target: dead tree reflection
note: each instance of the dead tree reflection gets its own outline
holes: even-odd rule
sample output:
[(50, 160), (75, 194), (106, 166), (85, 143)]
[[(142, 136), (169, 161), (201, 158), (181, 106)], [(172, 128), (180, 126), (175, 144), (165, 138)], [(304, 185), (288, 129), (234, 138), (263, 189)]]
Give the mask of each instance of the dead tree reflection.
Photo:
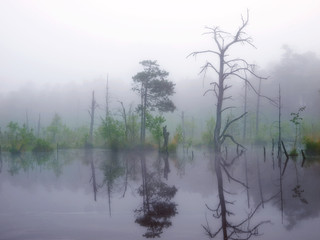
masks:
[(90, 164), (91, 174), (90, 183), (92, 183), (93, 194), (94, 196), (94, 201), (97, 201), (97, 195), (98, 189), (96, 179), (95, 165), (94, 164), (93, 151), (92, 147), (88, 145), (85, 150), (85, 160)]
[(142, 235), (147, 238), (152, 238), (159, 237), (163, 233), (163, 229), (170, 227), (172, 224), (170, 218), (177, 214), (177, 204), (172, 201), (172, 199), (175, 195), (177, 191), (176, 186), (169, 186), (165, 183), (158, 177), (156, 172), (150, 173), (149, 174), (147, 170), (145, 154), (141, 152), (141, 162), (142, 184), (138, 190), (139, 195), (141, 195), (143, 199), (142, 205), (134, 211), (136, 216), (135, 222), (142, 226), (147, 228), (146, 232)]
[(264, 200), (263, 195), (262, 184), (261, 179), (260, 164), (259, 159), (260, 158), (256, 157), (257, 166), (258, 178), (258, 182), (259, 188), (260, 198), (262, 205), (263, 209), (264, 207)]
[(129, 183), (129, 180), (132, 180), (133, 182), (137, 181), (138, 177), (139, 168), (139, 164), (138, 163), (140, 158), (139, 157), (136, 151), (125, 151), (124, 154), (124, 169), (125, 173), (124, 182), (124, 188), (123, 192), (122, 197), (125, 197), (128, 187), (131, 187)]
[(103, 179), (102, 186), (100, 187), (106, 186), (108, 199), (109, 215), (111, 216), (112, 211), (111, 210), (111, 204), (112, 194), (113, 192), (116, 179), (117, 179), (125, 173), (125, 168), (122, 166), (118, 152), (111, 151), (109, 156), (108, 154), (105, 159), (102, 161), (100, 169), (102, 171), (103, 175)]
[(247, 200), (248, 208), (250, 208), (250, 200), (249, 189), (248, 174), (248, 162), (246, 154), (246, 152), (244, 152), (245, 166), (245, 183), (247, 187), (246, 190), (247, 196)]

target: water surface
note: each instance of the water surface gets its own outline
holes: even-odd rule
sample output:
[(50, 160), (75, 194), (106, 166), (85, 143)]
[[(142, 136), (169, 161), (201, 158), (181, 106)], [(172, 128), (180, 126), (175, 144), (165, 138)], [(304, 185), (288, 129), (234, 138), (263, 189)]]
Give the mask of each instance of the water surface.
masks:
[[(208, 224), (213, 231), (217, 230), (221, 223), (213, 217), (210, 209), (216, 208), (218, 203), (216, 183), (212, 161), (213, 157), (206, 149), (195, 150), (183, 153), (183, 152), (167, 157), (156, 152), (141, 153), (129, 151), (116, 153), (106, 150), (62, 150), (57, 153), (37, 155), (30, 153), (14, 156), (8, 153), (2, 153), (0, 163), (0, 239), (123, 239), (142, 239), (146, 237), (156, 237), (160, 239), (209, 239), (202, 226)], [(249, 151), (233, 164), (229, 172), (242, 182), (248, 181), (249, 191), (241, 185), (225, 178), (225, 188), (230, 194), (226, 194), (227, 200), (234, 203), (228, 205), (228, 209), (235, 214), (229, 218), (231, 222), (236, 223), (242, 220), (260, 203), (264, 203), (249, 223), (253, 224), (263, 221), (270, 221), (259, 228), (259, 233), (263, 234), (255, 239), (317, 239), (320, 234), (320, 189), (318, 184), (320, 179), (320, 165), (315, 161), (309, 161), (301, 168), (301, 159), (289, 160), (284, 171), (285, 159), (282, 160), (280, 172), (278, 160), (268, 150), (265, 159), (261, 149), (257, 148)], [(227, 157), (232, 159), (232, 150)]]

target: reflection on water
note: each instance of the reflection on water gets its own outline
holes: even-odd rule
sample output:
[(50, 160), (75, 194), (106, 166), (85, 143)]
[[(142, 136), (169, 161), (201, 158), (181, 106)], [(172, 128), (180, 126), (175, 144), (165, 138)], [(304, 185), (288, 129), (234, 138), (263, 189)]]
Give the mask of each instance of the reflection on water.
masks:
[[(114, 185), (117, 179), (123, 176), (125, 172), (124, 167), (121, 163), (120, 159), (118, 154), (114, 152), (110, 152), (110, 156), (106, 156), (106, 158), (102, 160), (100, 166), (101, 164), (100, 169), (103, 174), (103, 178), (102, 183), (100, 187), (101, 188), (105, 187), (107, 191), (108, 200), (109, 212), (110, 217), (111, 215), (111, 201), (113, 189), (115, 186)], [(126, 163), (126, 167), (128, 166)], [(127, 184), (127, 180), (126, 183), (124, 184)]]
[[(159, 173), (155, 172), (149, 173), (147, 167), (145, 153), (140, 153), (141, 161), (141, 166), (142, 184), (138, 190), (139, 195), (143, 197), (143, 202), (139, 208), (135, 209), (136, 218), (135, 222), (148, 229), (143, 235), (144, 237), (149, 238), (159, 237), (163, 233), (163, 229), (171, 226), (173, 223), (169, 219), (177, 214), (177, 204), (171, 201), (175, 195), (177, 191), (176, 186), (169, 186), (163, 182)], [(169, 168), (168, 163), (167, 154), (162, 154), (164, 158), (165, 166), (163, 171), (165, 176), (168, 177), (168, 170)], [(159, 171), (162, 168), (158, 168)]]
[[(183, 153), (172, 156), (150, 152), (145, 153), (130, 151), (114, 153), (106, 150), (88, 149), (86, 150), (62, 150), (58, 153), (46, 154), (24, 153), (16, 156), (2, 151), (0, 158), (0, 239), (141, 239), (141, 237), (158, 237), (162, 239), (207, 239), (201, 226), (207, 224), (214, 229), (220, 223), (212, 217), (212, 212), (206, 207), (217, 206), (218, 201), (217, 197), (216, 180), (211, 162), (212, 157), (207, 150), (193, 150), (194, 156)], [(301, 159), (282, 159), (280, 165), (267, 148), (265, 160), (262, 149), (254, 149), (245, 153), (230, 170), (230, 174), (248, 185), (248, 190), (236, 184), (226, 182), (225, 190), (229, 192), (227, 200), (234, 203), (231, 207), (235, 220), (246, 218), (248, 213), (263, 200), (267, 200), (272, 196), (277, 195), (273, 200), (264, 203), (264, 207), (259, 210), (252, 221), (253, 225), (270, 219), (273, 224), (260, 226), (259, 233), (265, 233), (258, 239), (316, 239), (320, 232), (318, 225), (320, 221), (320, 189), (318, 185), (320, 178), (320, 165), (318, 161), (307, 159), (305, 165), (301, 168)], [(232, 150), (229, 150), (228, 156), (232, 157)], [(281, 217), (283, 213), (283, 224)]]

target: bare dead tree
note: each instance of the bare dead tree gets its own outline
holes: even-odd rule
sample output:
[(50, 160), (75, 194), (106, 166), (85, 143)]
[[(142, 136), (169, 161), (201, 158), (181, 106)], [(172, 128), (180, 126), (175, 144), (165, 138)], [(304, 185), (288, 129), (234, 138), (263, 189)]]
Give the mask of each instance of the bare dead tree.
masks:
[(97, 196), (98, 188), (96, 180), (96, 175), (94, 162), (93, 153), (93, 149), (89, 147), (85, 149), (85, 154), (86, 162), (87, 160), (89, 164), (90, 162), (91, 174), (90, 183), (92, 183), (93, 192), (94, 196), (94, 201), (97, 201)]
[(92, 93), (92, 98), (91, 107), (89, 111), (90, 119), (91, 117), (90, 126), (89, 139), (89, 143), (92, 147), (93, 143), (93, 131), (94, 121), (95, 109), (97, 108), (97, 104), (95, 100), (94, 94), (94, 90)]
[(37, 126), (37, 137), (40, 138), (40, 134), (41, 122), (41, 115), (39, 112), (39, 116)]
[(128, 130), (127, 115), (126, 110), (122, 101), (119, 101), (120, 105), (121, 103), (122, 110), (121, 115), (124, 121), (125, 125), (125, 138), (127, 142), (128, 139)]
[(281, 162), (281, 158), (282, 152), (281, 143), (282, 139), (281, 132), (281, 88), (279, 83), (279, 89), (278, 104), (276, 105), (278, 108), (278, 163), (280, 166)]
[(262, 186), (261, 175), (260, 168), (260, 164), (259, 159), (260, 158), (256, 157), (257, 167), (258, 178), (258, 182), (260, 197), (262, 205), (263, 209), (264, 207), (264, 200)]
[(248, 173), (248, 162), (247, 158), (246, 153), (244, 153), (245, 167), (245, 183), (248, 188), (246, 190), (247, 196), (247, 200), (248, 208), (250, 208), (250, 203), (249, 192), (249, 188)]
[[(248, 85), (246, 81), (244, 84), (244, 111), (245, 112), (247, 112), (247, 99)], [(243, 121), (243, 141), (247, 140), (246, 139), (247, 127), (247, 115), (245, 115)]]
[[(257, 235), (257, 229), (260, 224), (244, 230), (241, 226), (244, 222), (237, 225), (231, 224), (228, 218), (232, 215), (227, 209), (228, 202), (225, 198), (225, 192), (223, 178), (223, 173), (228, 177), (229, 181), (233, 181), (247, 188), (246, 184), (235, 178), (229, 172), (227, 166), (232, 164), (234, 160), (227, 164), (222, 154), (222, 146), (226, 139), (231, 140), (237, 147), (244, 148), (232, 135), (228, 134), (228, 130), (231, 125), (245, 116), (248, 112), (245, 112), (238, 117), (232, 119), (228, 119), (223, 127), (222, 116), (224, 112), (232, 107), (228, 106), (224, 106), (224, 102), (232, 97), (226, 95), (226, 91), (233, 86), (228, 83), (233, 77), (243, 81), (258, 95), (260, 95), (247, 78), (246, 73), (259, 79), (266, 79), (259, 76), (255, 73), (255, 65), (249, 63), (243, 58), (231, 58), (229, 53), (235, 45), (247, 45), (254, 47), (251, 37), (247, 36), (245, 29), (247, 27), (249, 19), (248, 11), (246, 17), (242, 17), (242, 21), (240, 26), (237, 31), (233, 34), (223, 31), (218, 27), (207, 27), (208, 32), (204, 33), (212, 36), (215, 44), (215, 49), (193, 52), (188, 56), (195, 56), (204, 54), (216, 57), (218, 65), (208, 61), (201, 67), (200, 73), (205, 73), (211, 69), (219, 78), (209, 84), (213, 87), (205, 91), (204, 95), (209, 92), (213, 92), (217, 98), (216, 109), (216, 122), (214, 132), (214, 163), (218, 186), (219, 205), (215, 211), (215, 217), (221, 219), (221, 227), (213, 234), (210, 229), (206, 228), (205, 229), (209, 236), (213, 238), (222, 232), (224, 240), (233, 239), (248, 239), (252, 236)], [(239, 151), (235, 159), (237, 159), (242, 155), (243, 151)], [(256, 210), (248, 218), (245, 222), (249, 222)]]
[(105, 110), (106, 114), (106, 118), (110, 117), (109, 116), (109, 87), (108, 74), (107, 76), (106, 91), (106, 100), (105, 98), (106, 102), (106, 108)]
[(256, 127), (255, 125), (256, 129), (256, 137), (258, 137), (259, 129), (259, 124), (260, 120), (259, 122), (260, 118), (259, 120), (260, 114), (260, 106), (261, 90), (261, 78), (259, 78), (259, 82), (258, 91), (257, 100), (256, 115)]

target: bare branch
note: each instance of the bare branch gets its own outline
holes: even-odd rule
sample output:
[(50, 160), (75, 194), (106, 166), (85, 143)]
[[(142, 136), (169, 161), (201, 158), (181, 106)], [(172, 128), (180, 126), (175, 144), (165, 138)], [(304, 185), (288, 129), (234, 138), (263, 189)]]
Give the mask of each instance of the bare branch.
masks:
[(276, 197), (279, 193), (276, 193), (276, 194), (272, 196), (266, 200), (263, 200), (265, 201), (259, 203), (253, 211), (249, 214), (248, 218), (244, 220), (238, 224), (233, 227), (239, 227), (250, 220), (255, 214), (262, 205), (263, 204), (270, 201)]
[(205, 50), (203, 51), (199, 51), (193, 52), (187, 56), (187, 58), (191, 56), (195, 56), (199, 54), (206, 53), (210, 53), (215, 54), (219, 56), (220, 56), (220, 53), (216, 51), (210, 50)]
[[(241, 79), (244, 80), (257, 95), (266, 99), (270, 101), (271, 103), (276, 104), (277, 107), (278, 103), (274, 100), (264, 95), (259, 94), (258, 92), (253, 86), (250, 81), (249, 81), (244, 77), (238, 74), (234, 73), (233, 75), (236, 76)], [(246, 71), (248, 71), (255, 76), (259, 78), (258, 76), (248, 70)]]
[(223, 164), (220, 164), (220, 165), (226, 174), (229, 179), (233, 180), (233, 181), (238, 183), (245, 187), (246, 188), (248, 188), (248, 186), (244, 183), (237, 179), (231, 176), (227, 169), (226, 168)]
[(212, 68), (219, 76), (219, 71), (217, 70), (215, 66), (214, 66), (209, 62), (205, 62), (207, 63), (203, 66), (201, 68), (200, 74), (204, 71), (208, 70), (206, 69), (208, 68)]
[(230, 138), (232, 142), (238, 146), (239, 146), (244, 149), (247, 149), (245, 147), (236, 141), (233, 137), (233, 136), (226, 134), (224, 135), (223, 136), (223, 137), (221, 141), (221, 145), (225, 140), (226, 138)]
[(234, 164), (235, 161), (241, 157), (244, 152), (242, 149), (239, 154), (238, 154), (232, 159), (230, 163), (228, 163), (224, 161), (224, 165), (227, 167), (228, 167)]
[(249, 19), (249, 14), (247, 11), (247, 15), (246, 19), (243, 19), (242, 17), (242, 24), (239, 28), (235, 35), (233, 40), (225, 46), (224, 50), (227, 51), (229, 48), (230, 47), (236, 43), (242, 42), (243, 43), (247, 43), (253, 46), (250, 38), (242, 38), (242, 35), (246, 33), (242, 30), (247, 26)]
[(248, 113), (246, 112), (244, 113), (238, 117), (230, 121), (228, 121), (221, 134), (219, 137), (220, 140), (222, 137), (223, 137), (227, 130), (230, 126), (232, 124), (238, 120), (240, 119)]
[(229, 85), (225, 85), (223, 89), (224, 89), (224, 91), (232, 87), (232, 85), (227, 86)]
[(225, 111), (226, 110), (233, 108), (236, 108), (234, 107), (225, 107), (227, 108), (223, 108), (221, 111), (221, 113)]
[(215, 208), (217, 209), (212, 209), (206, 204), (205, 204), (208, 209), (209, 210), (213, 212), (213, 217), (217, 218), (217, 219), (221, 217), (220, 205), (221, 207), (220, 202), (217, 207)]
[(204, 96), (209, 92), (215, 92), (215, 90), (213, 89), (209, 89), (205, 91), (203, 95)]

